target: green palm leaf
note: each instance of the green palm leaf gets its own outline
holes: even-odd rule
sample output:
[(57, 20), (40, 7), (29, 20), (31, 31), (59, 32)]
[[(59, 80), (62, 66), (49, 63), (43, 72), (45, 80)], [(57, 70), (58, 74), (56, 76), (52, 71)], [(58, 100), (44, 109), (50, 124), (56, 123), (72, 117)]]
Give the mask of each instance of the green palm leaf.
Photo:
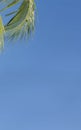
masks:
[(0, 50), (3, 49), (4, 45), (4, 28), (1, 16), (0, 19)]
[[(5, 15), (7, 16), (11, 16), (11, 18), (6, 25), (3, 26), (3, 24), (1, 21), (0, 26), (1, 29), (1, 26), (4, 27), (5, 33), (6, 33), (8, 38), (11, 39), (15, 39), (26, 36), (29, 36), (34, 29), (35, 15), (35, 4), (34, 0), (10, 0), (12, 1), (6, 0), (0, 0), (0, 3), (5, 3), (6, 5), (2, 10), (1, 8), (1, 12), (7, 10), (8, 8), (12, 8), (14, 6), (19, 3), (20, 5), (18, 9), (7, 14)], [(4, 33), (4, 31), (0, 33), (1, 34), (3, 35)], [(13, 15), (14, 13), (14, 17)]]

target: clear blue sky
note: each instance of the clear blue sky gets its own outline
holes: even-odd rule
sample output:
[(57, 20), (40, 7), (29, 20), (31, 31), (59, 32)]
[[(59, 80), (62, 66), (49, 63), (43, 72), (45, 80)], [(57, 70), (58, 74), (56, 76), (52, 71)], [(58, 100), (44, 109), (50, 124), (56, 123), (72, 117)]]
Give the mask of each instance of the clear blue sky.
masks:
[(31, 38), (27, 44), (26, 41), (21, 41), (17, 44), (9, 43), (5, 42), (5, 50), (0, 56), (0, 130), (81, 130), (81, 1), (79, 0), (40, 0), (36, 0), (37, 4), (37, 13), (36, 28), (35, 33), (32, 39)]

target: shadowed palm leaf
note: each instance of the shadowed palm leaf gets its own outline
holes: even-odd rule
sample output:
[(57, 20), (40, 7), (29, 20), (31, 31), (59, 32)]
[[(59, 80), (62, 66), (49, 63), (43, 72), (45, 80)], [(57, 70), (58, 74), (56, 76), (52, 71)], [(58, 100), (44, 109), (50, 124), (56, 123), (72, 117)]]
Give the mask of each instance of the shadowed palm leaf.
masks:
[(8, 39), (14, 39), (26, 36), (29, 36), (33, 30), (34, 29), (35, 13), (35, 4), (34, 0), (0, 0), (1, 5), (3, 3), (7, 4), (6, 5), (2, 10), (1, 8), (0, 12), (2, 12), (17, 5), (18, 4), (19, 4), (19, 8), (18, 6), (17, 10), (11, 12), (5, 15), (7, 16), (11, 16), (11, 18), (6, 25), (3, 26), (3, 23), (1, 17), (0, 20), (0, 43), (1, 43), (3, 44), (0, 44), (0, 48), (2, 47), (4, 42), (3, 42), (4, 40), (2, 40), (2, 42), (1, 41), (1, 39), (3, 39), (4, 36), (4, 32), (5, 33), (8, 35), (6, 36), (10, 38)]

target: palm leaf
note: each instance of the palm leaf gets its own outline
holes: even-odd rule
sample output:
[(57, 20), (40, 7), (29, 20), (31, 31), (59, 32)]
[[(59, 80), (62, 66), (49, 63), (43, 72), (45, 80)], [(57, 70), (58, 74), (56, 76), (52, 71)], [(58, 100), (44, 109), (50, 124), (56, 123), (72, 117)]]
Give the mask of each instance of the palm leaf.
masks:
[(4, 28), (1, 16), (0, 19), (0, 50), (2, 50), (4, 46)]
[(18, 6), (17, 10), (11, 12), (5, 15), (7, 16), (11, 16), (11, 18), (5, 26), (4, 24), (4, 28), (5, 32), (6, 33), (8, 38), (11, 39), (17, 39), (21, 37), (28, 36), (29, 36), (34, 29), (35, 15), (35, 4), (34, 0), (10, 0), (12, 1), (6, 0), (0, 0), (0, 3), (4, 3), (7, 5), (2, 9), (0, 10), (3, 11), (4, 11), (8, 9), (13, 7), (14, 6), (16, 7), (17, 4), (20, 3), (19, 8)]

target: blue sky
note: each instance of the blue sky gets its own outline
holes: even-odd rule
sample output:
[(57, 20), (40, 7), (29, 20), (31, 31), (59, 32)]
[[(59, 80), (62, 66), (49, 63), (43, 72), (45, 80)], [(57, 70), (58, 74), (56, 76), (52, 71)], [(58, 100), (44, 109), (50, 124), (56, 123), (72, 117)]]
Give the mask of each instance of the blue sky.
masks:
[(32, 38), (26, 44), (26, 41), (18, 41), (21, 43), (15, 43), (17, 44), (5, 42), (5, 48), (4, 52), (0, 56), (0, 130), (81, 130), (81, 0), (54, 0), (48, 1), (50, 0), (44, 1), (36, 1), (37, 5), (36, 27), (35, 32)]

